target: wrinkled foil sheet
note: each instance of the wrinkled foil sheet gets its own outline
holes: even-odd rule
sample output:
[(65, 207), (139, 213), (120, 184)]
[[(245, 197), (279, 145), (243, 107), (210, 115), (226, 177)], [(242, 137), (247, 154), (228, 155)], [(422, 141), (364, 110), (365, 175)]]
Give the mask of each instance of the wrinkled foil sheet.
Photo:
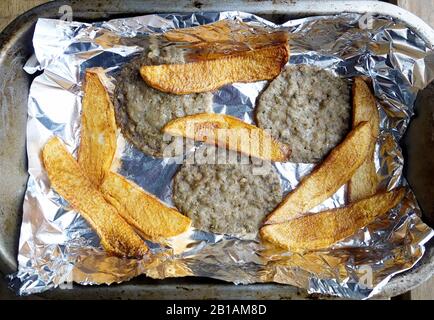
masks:
[[(307, 63), (322, 67), (350, 80), (353, 76), (364, 75), (372, 80), (381, 115), (381, 133), (376, 150), (376, 164), (382, 187), (389, 189), (407, 184), (403, 174), (403, 156), (398, 143), (411, 119), (416, 94), (434, 78), (433, 50), (405, 25), (383, 16), (374, 16), (372, 29), (362, 29), (359, 23), (361, 16), (354, 14), (304, 18), (277, 25), (248, 13), (236, 12), (210, 13), (147, 15), (92, 24), (41, 19), (37, 23), (33, 40), (35, 54), (24, 67), (28, 74), (43, 70), (32, 82), (28, 103), (27, 146), (29, 179), (25, 198), (18, 257), (19, 271), (11, 277), (11, 285), (22, 295), (41, 292), (72, 280), (81, 284), (106, 284), (122, 282), (141, 274), (160, 279), (171, 277), (198, 276), (215, 278), (238, 284), (273, 282), (295, 285), (311, 292), (351, 298), (366, 298), (378, 293), (391, 277), (414, 266), (424, 253), (424, 245), (433, 235), (433, 231), (420, 220), (421, 213), (413, 193), (409, 190), (405, 200), (388, 214), (329, 249), (301, 255), (262, 247), (257, 238), (214, 234), (191, 228), (186, 234), (170, 239), (165, 246), (150, 243), (152, 254), (140, 260), (119, 258), (107, 255), (100, 247), (98, 238), (83, 218), (52, 190), (40, 160), (41, 148), (50, 136), (57, 135), (65, 141), (74, 155), (80, 140), (80, 116), (83, 72), (88, 67), (103, 67), (110, 77), (136, 54), (142, 52), (147, 35), (159, 33), (175, 28), (191, 27), (227, 18), (290, 32), (291, 64)], [(166, 202), (171, 205), (171, 181), (179, 165), (168, 159), (154, 159), (139, 152), (120, 136), (116, 162), (121, 163), (117, 170)], [(214, 112), (231, 114), (252, 123), (252, 116), (255, 100), (267, 82), (228, 85), (214, 93)], [(314, 167), (310, 164), (276, 163), (283, 189), (288, 192)], [(313, 211), (344, 205), (345, 186), (336, 193)]]

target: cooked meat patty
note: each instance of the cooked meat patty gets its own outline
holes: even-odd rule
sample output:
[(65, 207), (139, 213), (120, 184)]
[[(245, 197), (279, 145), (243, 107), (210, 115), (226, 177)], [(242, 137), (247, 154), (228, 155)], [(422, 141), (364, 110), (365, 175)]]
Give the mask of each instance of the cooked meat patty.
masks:
[(350, 107), (349, 88), (346, 81), (326, 71), (313, 66), (305, 65), (291, 65), (286, 67), (278, 77), (271, 82), (261, 95), (258, 102), (256, 112), (256, 119), (259, 127), (270, 130), (271, 134), (277, 139), (289, 145), (292, 150), (290, 161), (308, 163), (314, 163), (319, 161), (344, 138), (350, 127)]
[(237, 234), (244, 234), (258, 231), (260, 225), (265, 216), (282, 200), (282, 194), (278, 172), (268, 163), (269, 170), (264, 170), (262, 175), (255, 174), (254, 165), (250, 164), (219, 164), (183, 165), (175, 177), (173, 191), (173, 199), (176, 206), (181, 212), (191, 218), (195, 227), (199, 229), (218, 233)]
[(192, 114), (212, 111), (212, 94), (208, 93), (184, 95), (178, 95), (163, 93), (148, 86), (139, 75), (139, 66), (145, 63), (166, 62), (179, 62), (181, 56), (177, 55), (171, 56), (167, 51), (161, 56), (156, 55), (155, 48), (149, 50), (148, 55), (137, 59), (125, 65), (120, 73), (117, 77), (114, 102), (117, 122), (121, 129), (124, 136), (136, 147), (141, 150), (146, 154), (157, 157), (162, 157), (164, 149), (171, 141), (164, 141), (161, 131), (162, 127), (172, 119)]

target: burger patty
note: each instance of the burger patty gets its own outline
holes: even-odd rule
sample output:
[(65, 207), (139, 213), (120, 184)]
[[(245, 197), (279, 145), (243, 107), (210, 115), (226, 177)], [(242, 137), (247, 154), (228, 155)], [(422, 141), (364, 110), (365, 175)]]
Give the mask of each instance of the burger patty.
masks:
[(290, 146), (292, 150), (290, 161), (294, 162), (311, 163), (319, 162), (322, 158), (342, 140), (349, 130), (350, 126), (350, 115), (351, 111), (349, 89), (347, 82), (325, 70), (310, 65), (291, 65), (286, 67), (278, 77), (272, 81), (259, 98), (256, 111), (256, 119), (259, 127), (270, 130), (272, 136)]
[(179, 62), (179, 55), (172, 59), (170, 55), (156, 57), (154, 50), (150, 50), (148, 54), (132, 61), (124, 66), (120, 73), (116, 78), (116, 86), (114, 96), (114, 102), (116, 118), (118, 124), (124, 136), (137, 148), (146, 154), (156, 157), (162, 157), (164, 149), (171, 141), (164, 141), (161, 129), (170, 121), (176, 118), (198, 113), (211, 112), (213, 95), (209, 93), (182, 95), (167, 94), (154, 89), (150, 87), (144, 82), (139, 73), (140, 66), (144, 64), (154, 63), (158, 57), (158, 62), (165, 62), (163, 60), (170, 62)]
[(212, 164), (190, 165), (184, 164), (174, 178), (173, 195), (173, 200), (177, 208), (184, 214), (191, 218), (195, 227), (199, 229), (218, 233), (237, 234), (243, 234), (257, 232), (263, 219), (282, 199), (282, 192), (278, 174), (274, 167), (267, 163), (267, 168), (259, 174), (254, 170), (254, 164)]

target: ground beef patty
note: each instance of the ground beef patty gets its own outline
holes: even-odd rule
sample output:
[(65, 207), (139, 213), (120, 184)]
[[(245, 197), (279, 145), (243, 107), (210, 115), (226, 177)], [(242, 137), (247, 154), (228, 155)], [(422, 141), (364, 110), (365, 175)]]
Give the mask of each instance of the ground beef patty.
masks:
[(272, 165), (261, 175), (254, 174), (254, 164), (214, 164), (190, 165), (184, 164), (174, 178), (173, 199), (176, 207), (184, 214), (191, 218), (196, 228), (213, 232), (233, 234), (257, 232), (262, 221), (267, 214), (273, 210), (282, 199), (282, 193), (278, 173)]
[(270, 130), (271, 134), (277, 139), (289, 145), (292, 150), (290, 161), (308, 163), (314, 163), (319, 161), (344, 138), (349, 129), (350, 123), (350, 115), (349, 88), (346, 81), (333, 75), (329, 72), (309, 65), (290, 65), (284, 69), (280, 75), (274, 80), (270, 84), (260, 97), (256, 108), (256, 119), (259, 127)]
[[(170, 121), (170, 120), (192, 114), (212, 111), (212, 94), (208, 93), (184, 95), (178, 95), (163, 93), (148, 86), (140, 76), (139, 71), (140, 65), (146, 63), (153, 62), (151, 56), (155, 50), (151, 50), (147, 56), (136, 59), (124, 66), (121, 72), (116, 78), (116, 85), (114, 102), (117, 122), (121, 129), (124, 136), (136, 147), (141, 150), (146, 154), (162, 158), (164, 149), (171, 141), (164, 141), (161, 131), (162, 127)], [(170, 58), (166, 59), (171, 62)]]

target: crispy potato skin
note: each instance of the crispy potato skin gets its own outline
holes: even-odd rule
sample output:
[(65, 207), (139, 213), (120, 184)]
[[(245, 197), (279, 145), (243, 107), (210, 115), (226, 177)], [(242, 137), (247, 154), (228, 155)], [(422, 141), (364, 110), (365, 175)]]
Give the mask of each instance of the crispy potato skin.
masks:
[(108, 202), (114, 206), (122, 217), (131, 225), (144, 234), (146, 238), (157, 241), (161, 238), (167, 238), (172, 237), (187, 231), (191, 224), (191, 219), (183, 215), (173, 208), (168, 207), (155, 197), (143, 191), (140, 187), (116, 173), (108, 173), (101, 186), (101, 190)]
[[(216, 114), (201, 113), (171, 120), (163, 129), (163, 132), (175, 136), (180, 136), (210, 144), (210, 143), (260, 159), (278, 162), (284, 162), (288, 160), (291, 152), (290, 147), (285, 144), (279, 142), (273, 138), (264, 130), (253, 125), (244, 122), (235, 117), (226, 115)], [(221, 129), (225, 129), (225, 137), (218, 133)], [(238, 139), (238, 142), (232, 143)]]
[(42, 151), (42, 159), (52, 186), (63, 198), (67, 200), (72, 207), (80, 213), (99, 235), (103, 248), (108, 252), (115, 255), (123, 257), (140, 257), (144, 255), (148, 249), (145, 243), (135, 232), (132, 227), (123, 220), (114, 207), (107, 203), (102, 194), (86, 176), (82, 169), (77, 162), (67, 150), (62, 142), (56, 137), (48, 141)]
[(323, 211), (305, 216), (286, 222), (278, 224), (268, 225), (261, 228), (260, 233), (261, 237), (266, 241), (273, 243), (283, 248), (296, 252), (323, 249), (328, 247), (334, 243), (347, 237), (353, 234), (359, 229), (373, 222), (375, 218), (384, 214), (394, 207), (401, 201), (405, 193), (405, 188), (400, 188), (389, 192), (382, 192), (370, 197), (351, 204), (345, 207)]
[(116, 127), (114, 109), (108, 94), (96, 70), (87, 70), (85, 75), (84, 94), (82, 106), (81, 125), (81, 139), (78, 154), (78, 162), (90, 180), (97, 186), (101, 184), (105, 175), (110, 169), (116, 149)]
[(348, 202), (353, 202), (372, 195), (376, 193), (379, 183), (374, 161), (375, 143), (379, 133), (379, 115), (375, 99), (368, 86), (362, 78), (355, 78), (352, 89), (353, 93), (353, 117), (352, 122), (353, 128), (363, 121), (367, 121), (371, 127), (371, 133), (374, 138), (370, 145), (368, 156), (365, 161), (355, 172), (353, 176), (348, 183), (348, 189), (347, 198)]
[(281, 223), (287, 221), (305, 213), (331, 196), (344, 184), (350, 179), (355, 171), (365, 160), (368, 154), (372, 142), (374, 138), (371, 134), (370, 125), (366, 122), (362, 122), (350, 132), (341, 144), (334, 148), (323, 162), (316, 167), (312, 173), (305, 177), (293, 191), (289, 193), (279, 206), (266, 217), (265, 224)]
[(205, 92), (215, 90), (227, 84), (235, 82), (253, 82), (261, 80), (270, 80), (276, 77), (288, 60), (289, 54), (289, 48), (287, 44), (279, 44), (255, 50), (245, 51), (222, 58), (181, 64), (169, 64), (146, 66), (140, 67), (140, 73), (144, 81), (150, 86), (164, 92), (176, 94), (187, 94)]

